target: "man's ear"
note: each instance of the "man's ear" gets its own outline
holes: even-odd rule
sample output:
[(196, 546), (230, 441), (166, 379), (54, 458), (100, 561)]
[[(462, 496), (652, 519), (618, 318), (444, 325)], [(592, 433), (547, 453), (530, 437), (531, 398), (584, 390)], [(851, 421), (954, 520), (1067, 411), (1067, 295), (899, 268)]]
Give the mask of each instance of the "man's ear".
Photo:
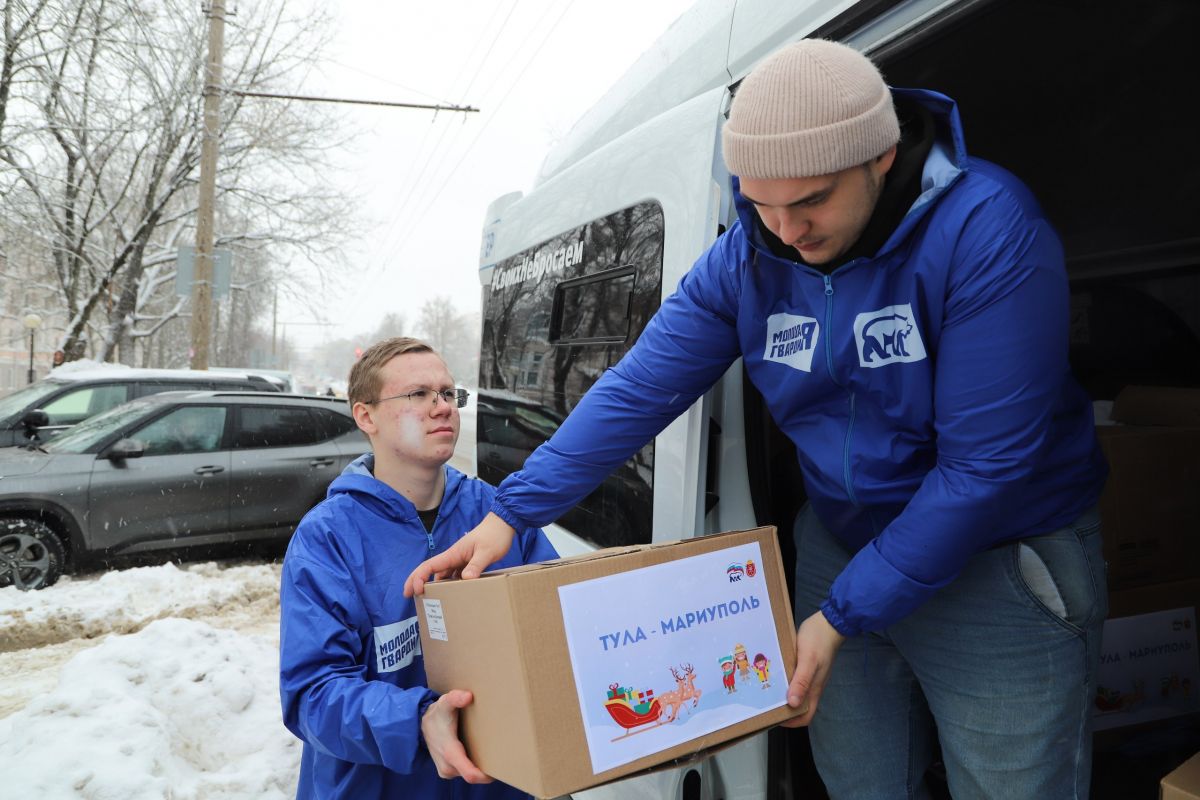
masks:
[(897, 145), (893, 145), (886, 151), (878, 156), (873, 160), (876, 166), (877, 174), (882, 177), (889, 171), (894, 163), (897, 152)]
[(371, 409), (367, 404), (360, 401), (355, 403), (352, 408), (352, 415), (359, 429), (369, 436), (376, 434), (379, 431), (373, 419)]

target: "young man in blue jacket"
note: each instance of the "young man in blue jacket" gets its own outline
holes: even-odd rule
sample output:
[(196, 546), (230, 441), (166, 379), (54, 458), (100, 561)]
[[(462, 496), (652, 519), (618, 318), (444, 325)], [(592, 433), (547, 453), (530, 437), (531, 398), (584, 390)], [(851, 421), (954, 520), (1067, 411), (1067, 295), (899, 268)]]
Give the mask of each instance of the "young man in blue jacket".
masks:
[(1070, 376), (1068, 362), (1068, 285), (1060, 242), (1025, 185), (996, 165), (968, 156), (954, 103), (936, 92), (889, 89), (870, 60), (837, 43), (808, 40), (784, 47), (753, 70), (737, 91), (722, 137), (740, 219), (699, 258), (623, 360), (598, 381), (551, 440), (504, 482), (487, 519), (448, 551), (413, 572), (405, 591), (420, 590), (427, 576), (458, 568), (469, 577), (507, 548), (513, 530), (555, 519), (712, 386), (739, 356), (778, 424), (796, 446), (809, 503), (797, 518), (797, 662), (788, 697), (810, 729), (815, 761), (833, 798), (925, 797), (923, 778), (938, 743), (955, 798), (1087, 798), (1091, 763), (1091, 708), (1107, 594), (1096, 505), (1107, 470), (1095, 439), (1089, 400)]
[[(457, 735), (458, 711), (473, 702), (469, 691), (455, 690), (439, 696), (426, 687), (415, 603), (403, 595), (402, 577), (423, 559), (445, 549), (487, 514), (496, 490), (447, 466), (460, 431), (459, 409), (467, 400), (465, 390), (456, 389), (445, 363), (427, 344), (411, 338), (392, 338), (370, 347), (351, 370), (348, 393), (354, 419), (370, 440), (372, 452), (353, 462), (331, 485), (326, 499), (305, 516), (289, 544), (281, 582), (280, 688), (285, 726), (304, 742), (297, 797), (303, 800), (379, 800), (395, 798), (503, 800), (528, 797), (511, 787), (493, 782), (470, 761)], [(514, 566), (558, 557), (540, 529), (525, 528), (495, 566)]]

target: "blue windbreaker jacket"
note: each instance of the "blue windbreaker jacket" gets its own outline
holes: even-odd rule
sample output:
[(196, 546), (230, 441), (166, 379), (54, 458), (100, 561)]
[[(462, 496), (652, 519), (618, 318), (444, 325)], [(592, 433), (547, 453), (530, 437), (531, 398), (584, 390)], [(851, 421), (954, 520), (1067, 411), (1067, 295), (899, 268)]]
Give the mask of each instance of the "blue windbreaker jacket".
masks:
[[(280, 686), (284, 723), (304, 744), (297, 798), (303, 800), (478, 799), (525, 798), (529, 796), (501, 783), (473, 786), (460, 779), (441, 780), (420, 736), (419, 716), (437, 696), (426, 687), (415, 602), (402, 594), (405, 577), (423, 560), (448, 547), (485, 517), (496, 489), (446, 466), (446, 489), (432, 533), (427, 533), (412, 503), (372, 475), (373, 459), (369, 454), (355, 461), (330, 486), (327, 498), (305, 516), (291, 540), (284, 563), (281, 590)], [(557, 558), (556, 552), (539, 529), (525, 529), (514, 541), (512, 549), (493, 569)]]
[(820, 519), (855, 555), (835, 582), (822, 611), (844, 636), (882, 628), (904, 617), (957, 575), (970, 556), (1001, 541), (1044, 533), (1068, 524), (1097, 502), (1107, 469), (1095, 439), (1090, 401), (1070, 376), (1068, 362), (1068, 286), (1060, 243), (1028, 189), (1007, 171), (966, 154), (956, 107), (948, 97), (920, 90), (893, 90), (931, 109), (939, 132), (923, 169), (921, 195), (877, 254), (845, 263), (830, 275), (773, 255), (758, 233), (754, 210), (734, 188), (739, 217), (683, 278), (625, 357), (589, 391), (555, 435), (503, 483), (492, 510), (518, 529), (554, 520), (711, 387), (739, 355), (777, 423), (797, 448), (808, 497)]

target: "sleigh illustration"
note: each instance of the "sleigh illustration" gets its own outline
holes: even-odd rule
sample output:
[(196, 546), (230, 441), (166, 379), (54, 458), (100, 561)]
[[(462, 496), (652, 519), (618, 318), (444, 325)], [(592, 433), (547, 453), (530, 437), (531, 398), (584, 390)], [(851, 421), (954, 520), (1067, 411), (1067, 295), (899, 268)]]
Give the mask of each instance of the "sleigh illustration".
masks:
[(614, 685), (609, 690), (605, 707), (612, 719), (627, 732), (621, 738), (646, 730), (645, 726), (659, 723), (663, 712), (663, 707), (659, 699), (653, 696), (653, 690), (634, 693), (631, 689)]

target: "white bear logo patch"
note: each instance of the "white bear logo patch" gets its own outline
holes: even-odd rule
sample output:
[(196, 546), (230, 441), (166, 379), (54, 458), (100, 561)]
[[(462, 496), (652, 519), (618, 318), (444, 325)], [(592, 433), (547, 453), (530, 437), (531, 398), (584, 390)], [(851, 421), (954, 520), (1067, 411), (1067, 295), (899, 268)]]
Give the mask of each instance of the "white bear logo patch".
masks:
[(873, 368), (895, 363), (904, 363), (925, 360), (927, 356), (919, 331), (914, 319), (910, 304), (888, 306), (873, 312), (861, 313), (856, 316), (854, 327), (855, 338), (857, 342), (860, 366)]

